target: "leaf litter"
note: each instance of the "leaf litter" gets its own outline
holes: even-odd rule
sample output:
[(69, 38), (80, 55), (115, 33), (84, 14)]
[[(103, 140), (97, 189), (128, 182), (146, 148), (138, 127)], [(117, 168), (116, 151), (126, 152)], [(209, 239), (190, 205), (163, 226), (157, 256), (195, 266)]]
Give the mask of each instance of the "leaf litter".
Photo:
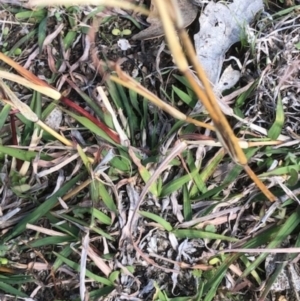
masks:
[[(266, 296), (269, 290), (276, 291), (267, 277), (266, 289), (256, 290), (265, 278), (259, 270), (262, 266), (257, 264), (248, 277), (245, 273), (252, 260), (246, 248), (297, 246), (299, 237), (294, 229), (299, 213), (294, 211), (297, 205), (289, 198), (282, 197), (272, 208), (272, 214), (268, 215), (270, 206), (247, 179), (240, 166), (228, 164), (229, 160), (224, 151), (215, 152), (217, 141), (208, 130), (199, 133), (193, 125), (180, 124), (141, 99), (141, 105), (134, 103), (134, 93), (128, 95), (124, 88), (113, 83), (103, 89), (112, 105), (110, 107), (98, 86), (105, 77), (105, 65), (99, 57), (95, 46), (105, 50), (110, 59), (128, 55), (117, 50), (111, 55), (109, 51), (111, 45), (117, 45), (117, 40), (111, 35), (111, 41), (102, 35), (100, 44), (98, 34), (92, 24), (89, 36), (79, 29), (75, 31), (76, 22), (89, 26), (84, 16), (94, 12), (93, 6), (71, 8), (66, 16), (58, 8), (51, 11), (52, 25), (64, 18), (70, 42), (58, 30), (56, 36), (50, 35), (40, 54), (38, 44), (22, 54), (22, 61), (34, 74), (33, 61), (42, 69), (37, 74), (60, 91), (57, 98), (69, 97), (76, 105), (66, 101), (57, 107), (63, 112), (65, 124), (61, 124), (58, 130), (62, 143), (43, 135), (40, 145), (33, 145), (27, 137), (33, 134), (33, 125), (20, 116), (21, 124), (15, 123), (19, 130), (6, 134), (2, 139), (17, 137), (21, 143), (2, 150), (1, 178), (2, 182), (1, 223), (3, 246), (2, 255), (10, 261), (8, 268), (18, 268), (17, 262), (25, 262), (28, 266), (26, 274), (35, 276), (29, 283), (25, 274), (19, 281), (25, 289), (15, 292), (16, 275), (2, 278), (6, 285), (1, 287), (8, 301), (11, 295), (38, 300), (59, 298), (88, 300), (166, 300), (179, 295), (183, 297), (210, 300), (220, 298), (230, 299), (241, 293), (247, 298)], [(260, 175), (268, 174), (266, 183), (281, 197), (282, 193), (278, 181), (296, 195), (298, 170), (297, 149), (292, 143), (298, 140), (297, 105), (299, 57), (298, 15), (292, 11), (279, 17), (262, 14), (252, 31), (257, 37), (248, 36), (248, 56), (241, 52), (241, 78), (257, 80), (257, 72), (261, 73), (253, 93), (243, 96), (248, 91), (241, 91), (236, 102), (232, 103), (234, 114), (249, 121), (247, 126), (235, 121), (235, 128), (247, 143), (245, 149), (251, 164)], [(142, 83), (161, 97), (163, 93), (154, 88), (165, 76), (164, 72), (156, 79), (157, 66), (147, 65), (147, 69), (139, 69), (139, 74), (145, 76), (144, 72), (151, 73), (152, 80), (143, 79)], [(101, 132), (92, 118), (105, 120), (105, 126), (117, 131), (123, 142), (123, 147), (109, 138), (111, 131)], [(177, 97), (169, 97), (164, 100), (178, 110), (184, 117), (194, 108), (180, 105)], [(43, 115), (47, 116), (56, 106), (48, 97), (42, 96)], [(33, 112), (40, 117), (40, 107), (27, 96), (27, 107), (20, 113)], [(245, 248), (245, 255), (215, 255), (224, 248), (232, 249)], [(121, 13), (127, 16), (127, 11), (102, 10), (99, 14), (111, 16), (113, 21)], [(32, 164), (27, 165), (27, 172), (21, 175), (15, 158)], [(134, 51), (144, 51), (135, 41), (129, 51), (129, 62), (134, 58)], [(22, 97), (30, 91), (22, 91), (18, 85), (12, 86), (7, 80), (7, 85)], [(32, 260), (26, 259), (25, 254), (31, 254), (37, 263), (47, 262), (45, 266), (29, 265)], [(103, 169), (93, 173), (91, 164), (103, 162)], [(176, 141), (178, 134), (183, 137), (194, 137), (190, 143)], [(81, 91), (80, 98), (65, 84), (72, 82), (74, 91)], [(293, 284), (285, 287), (286, 294), (293, 294)], [(180, 84), (180, 88), (190, 95), (190, 87)], [(282, 236), (273, 240), (282, 223)], [(167, 122), (171, 125), (171, 136), (164, 126)], [(48, 163), (54, 167), (48, 175)], [(242, 90), (242, 79), (236, 85)], [(253, 253), (256, 262), (262, 259)], [(280, 135), (284, 136), (285, 143), (280, 142)], [(32, 189), (29, 195), (24, 185)], [(57, 232), (46, 232), (47, 228), (51, 228)], [(202, 145), (195, 142), (200, 136)], [(0, 114), (8, 116), (4, 108)], [(182, 153), (176, 152), (176, 143)], [(278, 130), (272, 131), (275, 122)], [(138, 246), (139, 252), (135, 252), (134, 245)], [(163, 51), (157, 55), (169, 55)], [(215, 173), (224, 177), (212, 177)], [(133, 236), (133, 244), (127, 239)], [(220, 160), (224, 166), (219, 170)], [(251, 232), (259, 226), (260, 231)], [(36, 185), (42, 189), (33, 190)], [(274, 141), (279, 146), (271, 146)], [(249, 143), (257, 143), (255, 148)], [(283, 113), (284, 120), (278, 115)]]

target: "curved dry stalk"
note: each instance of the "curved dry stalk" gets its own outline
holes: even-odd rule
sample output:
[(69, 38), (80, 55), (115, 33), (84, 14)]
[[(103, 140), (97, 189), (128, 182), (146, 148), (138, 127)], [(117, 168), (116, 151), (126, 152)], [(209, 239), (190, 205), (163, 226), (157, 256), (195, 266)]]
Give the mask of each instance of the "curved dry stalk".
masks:
[[(52, 87), (29, 71), (17, 63), (9, 57), (5, 55), (6, 54), (0, 52), (0, 59), (13, 68), (26, 79), (32, 83), (41, 86), (48, 87), (55, 91)], [(60, 98), (59, 96), (58, 100)]]
[[(228, 152), (233, 160), (238, 164), (242, 165), (247, 173), (250, 177), (269, 200), (272, 202), (277, 199), (262, 182), (251, 169), (247, 164), (247, 159), (239, 144), (238, 140), (221, 110), (216, 100), (215, 96), (203, 69), (198, 60), (191, 42), (186, 31), (182, 26), (182, 22), (179, 10), (175, 0), (164, 1), (154, 0), (160, 15), (164, 28), (169, 47), (173, 55), (173, 57), (179, 69), (188, 80), (194, 91), (209, 113), (215, 127), (218, 139), (219, 139), (222, 145)], [(204, 88), (200, 87), (189, 68), (188, 62), (185, 56), (176, 34), (174, 22), (179, 36), (183, 44), (188, 57), (194, 68), (199, 78), (203, 84)]]
[(45, 95), (51, 98), (51, 99), (58, 100), (61, 98), (61, 93), (50, 87), (51, 86), (45, 85), (42, 86), (38, 83), (30, 82), (30, 81), (18, 75), (5, 71), (0, 70), (0, 78), (6, 79), (22, 85), (30, 89), (32, 89)]
[[(274, 145), (279, 145), (283, 143), (282, 141), (264, 141), (250, 142), (242, 140), (238, 140), (238, 142), (239, 146), (243, 149), (248, 149), (248, 148), (265, 146)], [(191, 145), (203, 145), (213, 147), (222, 147), (224, 146), (220, 142), (213, 139), (190, 140), (188, 140), (184, 137), (187, 136), (188, 138), (188, 135), (183, 135), (179, 138), (183, 140), (188, 144)]]
[(63, 196), (63, 201), (66, 201), (71, 198), (78, 194), (79, 192), (89, 185), (92, 181), (92, 179), (90, 178), (86, 180), (79, 185), (77, 186), (72, 190)]

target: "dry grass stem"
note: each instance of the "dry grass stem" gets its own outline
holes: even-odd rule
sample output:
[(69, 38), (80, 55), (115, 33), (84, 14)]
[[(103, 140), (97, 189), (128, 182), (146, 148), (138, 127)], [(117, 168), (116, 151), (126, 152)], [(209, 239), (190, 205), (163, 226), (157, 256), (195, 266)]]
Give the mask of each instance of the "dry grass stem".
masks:
[[(228, 122), (222, 112), (216, 100), (215, 96), (208, 80), (198, 60), (193, 47), (187, 33), (184, 28), (181, 28), (179, 23), (177, 24), (177, 29), (186, 51), (187, 55), (204, 87), (204, 89), (201, 88), (197, 82), (188, 66), (188, 64), (178, 40), (176, 36), (176, 32), (171, 20), (170, 10), (167, 7), (166, 3), (156, 0), (155, 2), (161, 17), (164, 27), (168, 44), (173, 54), (176, 63), (180, 71), (185, 75), (198, 97), (204, 105), (213, 121), (218, 138), (223, 146), (228, 152), (235, 162), (244, 166), (245, 170), (251, 178), (270, 201), (274, 201), (277, 199), (253, 172), (247, 164), (247, 158), (239, 145), (238, 140), (234, 134)], [(175, 9), (172, 11), (179, 11)]]

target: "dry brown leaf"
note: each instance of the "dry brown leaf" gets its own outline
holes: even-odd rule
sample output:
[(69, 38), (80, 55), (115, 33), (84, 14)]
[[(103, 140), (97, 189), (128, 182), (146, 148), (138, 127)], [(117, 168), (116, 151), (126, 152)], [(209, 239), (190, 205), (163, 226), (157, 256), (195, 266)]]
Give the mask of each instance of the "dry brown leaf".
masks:
[[(137, 34), (132, 37), (132, 39), (137, 40), (144, 40), (156, 38), (164, 35), (164, 30), (154, 1), (151, 1), (150, 13), (146, 21), (151, 25)], [(183, 21), (184, 28), (192, 23), (195, 19), (197, 15), (197, 6), (194, 5), (191, 0), (178, 0), (178, 4)]]

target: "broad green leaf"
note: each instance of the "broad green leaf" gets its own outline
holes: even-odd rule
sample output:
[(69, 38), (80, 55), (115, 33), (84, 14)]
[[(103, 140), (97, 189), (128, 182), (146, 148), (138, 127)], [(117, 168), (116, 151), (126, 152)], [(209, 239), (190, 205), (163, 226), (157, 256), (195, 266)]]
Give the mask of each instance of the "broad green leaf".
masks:
[(244, 105), (247, 99), (249, 99), (250, 95), (252, 94), (254, 90), (257, 87), (258, 81), (257, 79), (256, 81), (254, 81), (252, 85), (244, 92), (239, 95), (234, 103), (235, 105), (234, 110), (235, 110), (240, 107)]
[(117, 28), (114, 28), (111, 33), (113, 34), (111, 35), (117, 36), (121, 35), (121, 30)]
[[(132, 163), (130, 158), (129, 157), (127, 149), (126, 149), (119, 146), (117, 148), (119, 152), (119, 155), (114, 157), (110, 162), (111, 166), (118, 171), (116, 171), (119, 175), (119, 171), (126, 172), (131, 172), (132, 170)], [(107, 152), (103, 152), (104, 156), (108, 153)]]
[(297, 184), (298, 180), (298, 172), (294, 169), (289, 169), (289, 173), (290, 177), (287, 182), (289, 186), (293, 186)]
[(113, 271), (109, 276), (109, 280), (113, 283), (118, 279), (120, 275), (120, 271), (116, 270), (117, 271)]
[(192, 90), (192, 88), (190, 84), (186, 78), (186, 77), (175, 74), (173, 74), (174, 79), (175, 78), (185, 86), (190, 89)]

